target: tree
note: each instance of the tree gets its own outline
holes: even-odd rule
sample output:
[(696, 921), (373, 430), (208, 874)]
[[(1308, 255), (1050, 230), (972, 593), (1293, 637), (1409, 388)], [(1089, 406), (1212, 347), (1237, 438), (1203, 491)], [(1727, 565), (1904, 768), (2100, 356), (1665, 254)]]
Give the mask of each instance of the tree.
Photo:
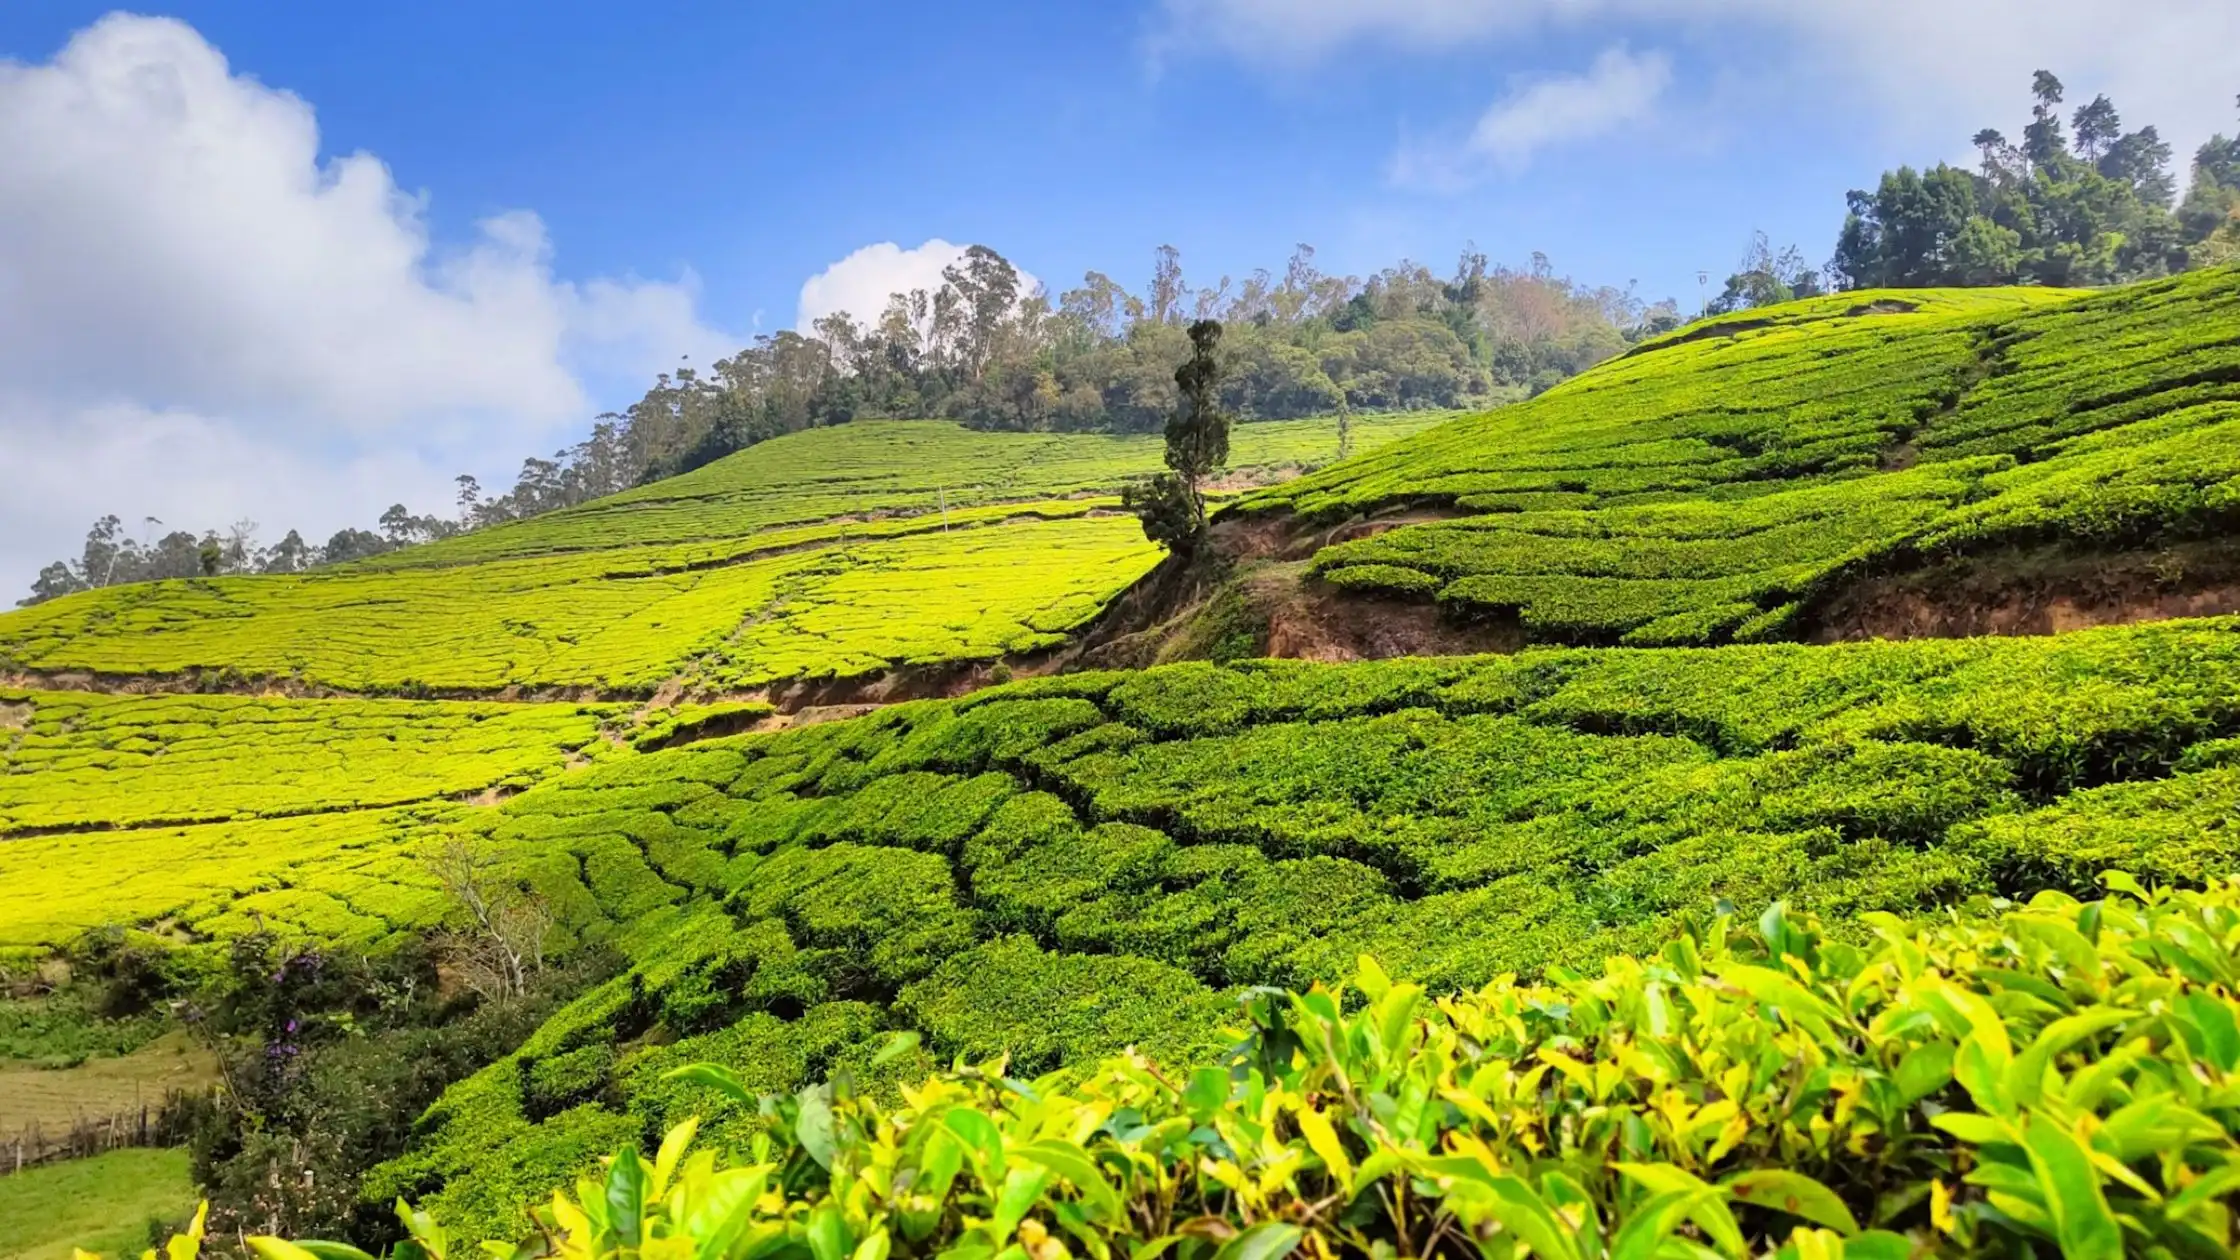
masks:
[(1219, 358), (1222, 324), (1207, 318), (1189, 326), (1190, 356), (1173, 374), (1182, 401), (1167, 423), (1165, 461), (1171, 472), (1155, 476), (1142, 486), (1129, 488), (1123, 502), (1141, 518), (1147, 537), (1177, 555), (1194, 556), (1205, 539), (1207, 525), (1203, 494), (1204, 481), (1228, 460), (1231, 417), (1219, 406), (1223, 366)]
[(314, 559), (311, 549), (297, 530), (290, 529), (282, 539), (263, 554), (259, 568), (263, 573), (295, 573), (310, 567)]
[(493, 853), (454, 836), (430, 853), (426, 863), (453, 904), (455, 925), (441, 943), (462, 981), (485, 1000), (510, 1000), (526, 994), (534, 977), (541, 972), (554, 921), (548, 902), (505, 873), (501, 860)]
[(1781, 303), (1799, 298), (1816, 296), (1824, 290), (1818, 272), (1804, 262), (1801, 252), (1793, 244), (1777, 254), (1770, 248), (1769, 238), (1762, 230), (1755, 233), (1737, 271), (1728, 277), (1723, 292), (1708, 305), (1707, 313), (1715, 315)]
[(18, 607), (27, 607), (85, 589), (85, 585), (66, 562), (56, 561), (43, 567), (34, 581), (30, 595), (18, 601)]
[(2091, 102), (2078, 108), (2072, 116), (2075, 145), (2079, 156), (2096, 165), (2110, 150), (2122, 133), (2119, 113), (2106, 95), (2097, 95)]
[(2074, 141), (2066, 134), (2060, 107), (2066, 90), (2057, 76), (2042, 70), (2033, 77), (2031, 119), (2017, 148), (1993, 127), (1977, 131), (1972, 141), (1982, 156), (1980, 173), (1942, 166), (1918, 173), (1908, 166), (1884, 174), (1875, 192), (1852, 191), (1831, 271), (1846, 287), (2035, 284), (2075, 285), (2116, 283), (2164, 274), (2208, 261), (2201, 246), (2226, 217), (2226, 204), (2216, 189), (2221, 137), (2197, 156), (2192, 189), (2176, 213), (2170, 147), (2151, 124), (2126, 133), (2116, 104), (2100, 95), (2070, 114)]
[(2033, 122), (2024, 130), (2023, 154), (2035, 167), (2057, 166), (2068, 155), (2059, 110), (2065, 91), (2060, 79), (2043, 69), (2034, 72), (2032, 90), (2036, 103), (2033, 108)]
[(1179, 319), (1181, 297), (1185, 290), (1178, 250), (1171, 245), (1162, 244), (1155, 252), (1154, 270), (1149, 297), (1150, 317), (1155, 323), (1165, 324)]
[(321, 560), (324, 564), (341, 564), (376, 556), (393, 549), (392, 545), (380, 535), (354, 528), (345, 528), (332, 535), (322, 549)]

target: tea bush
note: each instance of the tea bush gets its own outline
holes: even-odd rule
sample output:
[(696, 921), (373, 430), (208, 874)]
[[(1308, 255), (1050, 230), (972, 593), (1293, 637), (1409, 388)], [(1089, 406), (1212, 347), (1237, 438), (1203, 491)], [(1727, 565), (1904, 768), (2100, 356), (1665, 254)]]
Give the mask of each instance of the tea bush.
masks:
[(594, 552), (463, 565), (166, 582), (89, 591), (0, 617), (0, 653), (27, 668), (127, 675), (222, 671), (371, 693), (499, 692), (509, 688), (590, 688), (615, 695), (646, 696), (671, 677), (717, 686), (873, 672), (890, 666), (987, 657), (1054, 644), (1150, 567), (1156, 555), (1130, 518), (1060, 514), (1052, 521), (1030, 516), (884, 538), (826, 532), (817, 545), (697, 568), (667, 571), (641, 553)]
[[(853, 424), (773, 440), (693, 472), (581, 506), (311, 574), (164, 582), (90, 591), (0, 616), (0, 663), (47, 672), (272, 679), (363, 694), (486, 694), (526, 688), (647, 697), (672, 678), (693, 689), (720, 690), (1030, 652), (1057, 643), (1152, 566), (1158, 554), (1114, 497), (1124, 484), (1161, 466), (1156, 436), (975, 433), (950, 424), (913, 421)], [(1334, 418), (1241, 426), (1232, 447), (1234, 469), (1271, 471), (1331, 458), (1337, 441)], [(1447, 417), (1424, 413), (1355, 419), (1356, 450), (1428, 429)]]
[(0, 690), (21, 725), (0, 732), (0, 959), (38, 956), (93, 928), (173, 926), (202, 939), (227, 939), (262, 924), (327, 941), (373, 946), (397, 932), (428, 926), (441, 910), (441, 899), (418, 857), (450, 823), (470, 813), (460, 801), (524, 789), (580, 757), (606, 755), (601, 730), (628, 716), (617, 706), (386, 700), (288, 699), (223, 695), (126, 695)]
[(1513, 616), (1531, 639), (1564, 643), (1695, 644), (1791, 637), (1811, 608), (1858, 577), (1931, 559), (2048, 542), (2083, 548), (2128, 548), (2224, 534), (2240, 516), (2240, 273), (2227, 268), (2090, 295), (2039, 290), (1840, 295), (1700, 325), (1640, 347), (1529, 402), (1465, 420), (1245, 498), (1240, 510), (1333, 519), (1399, 505), (1450, 504), (1462, 517), (1411, 524), (1317, 552), (1312, 570), (1341, 590), (1436, 600), (1458, 617)]
[[(2173, 894), (2111, 875), (2112, 895), (2084, 903), (2056, 893), (1922, 928), (1882, 915), (1845, 934), (1773, 905), (1749, 929), (1730, 915), (1702, 916), (1657, 952), (1607, 959), (1599, 975), (1495, 980), (1450, 997), (1395, 979), (1365, 955), (1343, 983), (1241, 994), (1242, 1039), (1226, 1052), (1179, 1060), (1135, 1052), (1028, 1080), (1002, 1058), (974, 1059), (888, 1094), (843, 1065), (828, 1082), (784, 1094), (720, 1064), (686, 1064), (664, 1078), (717, 1110), (753, 1108), (760, 1131), (693, 1150), (699, 1124), (677, 1123), (649, 1159), (634, 1142), (538, 1205), (526, 1243), (486, 1243), (492, 1254), (763, 1256), (1150, 1256), (1274, 1260), (1288, 1256), (1817, 1257), (2228, 1255), (2239, 1241), (2233, 1206), (2240, 1170), (2240, 882)], [(397, 1204), (411, 1255), (443, 1259), (455, 1246), (440, 1217)], [(353, 1257), (351, 1249), (256, 1239), (265, 1260)], [(902, 1035), (862, 1066), (913, 1055), (915, 1037)]]
[[(647, 1073), (685, 1039), (774, 1088), (800, 1085), (793, 1063), (862, 1062), (896, 1028), (916, 1032), (935, 1061), (1010, 1053), (1027, 1071), (1081, 1064), (1136, 1044), (1178, 1063), (1206, 1054), (1230, 990), (1340, 980), (1363, 952), (1435, 992), (1480, 987), (1505, 974), (1550, 975), (1656, 949), (1720, 899), (1752, 913), (1778, 900), (1823, 916), (1848, 940), (1871, 913), (1916, 916), (2049, 885), (2080, 890), (2116, 862), (2159, 884), (2201, 885), (2234, 870), (2232, 739), (2240, 730), (2240, 624), (2223, 620), (2098, 630), (2047, 639), (1569, 651), (1339, 665), (1259, 661), (1041, 679), (852, 719), (608, 760), (528, 792), (472, 823), (560, 908), (569, 939), (612, 942), (636, 968), (550, 1023), (519, 1058), (536, 1064), (591, 1044), (621, 1048), (601, 1088), (555, 1114), (512, 1060), (466, 1082), (422, 1121), (413, 1151), (366, 1182), (375, 1200), (407, 1193), (479, 1232), (510, 1232), (533, 1183), (600, 1132), (652, 1134), (684, 1114)], [(725, 1112), (710, 1119), (743, 1134), (752, 1116)]]

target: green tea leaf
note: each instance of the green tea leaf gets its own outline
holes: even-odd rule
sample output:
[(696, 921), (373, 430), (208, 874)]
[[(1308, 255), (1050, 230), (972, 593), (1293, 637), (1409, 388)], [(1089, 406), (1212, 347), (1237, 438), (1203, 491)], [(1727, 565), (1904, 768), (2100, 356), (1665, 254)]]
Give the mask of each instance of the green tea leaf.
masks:
[(1219, 1111), (1229, 1099), (1231, 1092), (1231, 1082), (1228, 1072), (1218, 1068), (1206, 1067), (1194, 1070), (1187, 1079), (1183, 1092), (1183, 1101), (1192, 1119), (1202, 1125)]
[(920, 1036), (916, 1031), (905, 1030), (894, 1035), (870, 1061), (870, 1067), (876, 1068), (915, 1050), (920, 1043)]
[(1296, 1248), (1304, 1235), (1298, 1226), (1286, 1222), (1268, 1221), (1250, 1227), (1228, 1241), (1215, 1255), (1215, 1260), (1282, 1260)]
[(2055, 1226), (2063, 1255), (2071, 1260), (2120, 1260), (2124, 1253), (2121, 1229), (2107, 1204), (2096, 1172), (2082, 1143), (2047, 1117), (2034, 1116), (2022, 1136)]
[(748, 1089), (734, 1071), (720, 1065), (709, 1063), (693, 1063), (663, 1074), (663, 1080), (675, 1080), (698, 1084), (713, 1088), (738, 1101), (751, 1104), (758, 1100), (758, 1095)]
[(1093, 1206), (1108, 1223), (1117, 1224), (1125, 1219), (1125, 1206), (1119, 1195), (1085, 1148), (1070, 1141), (1045, 1138), (1013, 1148), (1012, 1153), (1020, 1158), (1032, 1161), (1056, 1173), (1074, 1186), (1086, 1202)]
[(626, 1148), (617, 1154), (610, 1166), (604, 1188), (608, 1226), (624, 1245), (635, 1246), (643, 1240), (643, 1225), (648, 1185), (648, 1170), (635, 1149)]
[(1859, 1233), (1859, 1223), (1840, 1198), (1820, 1182), (1804, 1174), (1782, 1169), (1756, 1169), (1737, 1174), (1721, 1183), (1739, 1200), (1754, 1206), (1772, 1208), (1839, 1232), (1847, 1236)]
[(806, 1087), (795, 1096), (799, 1107), (794, 1134), (805, 1152), (821, 1167), (830, 1170), (837, 1151), (831, 1099), (831, 1085), (825, 1084)]

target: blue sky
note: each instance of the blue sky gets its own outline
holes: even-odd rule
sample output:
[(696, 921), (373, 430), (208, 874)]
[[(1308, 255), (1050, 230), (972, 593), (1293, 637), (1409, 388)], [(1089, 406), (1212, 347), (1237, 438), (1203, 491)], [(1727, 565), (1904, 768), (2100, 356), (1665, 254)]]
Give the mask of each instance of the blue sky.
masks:
[(396, 499), (439, 508), (452, 471), (502, 481), (521, 456), (554, 447), (682, 352), (702, 359), (795, 321), (805, 281), (864, 247), (892, 242), (902, 262), (861, 261), (850, 282), (875, 286), (927, 241), (988, 243), (1057, 289), (1094, 267), (1138, 287), (1156, 244), (1176, 244), (1193, 282), (1280, 264), (1294, 242), (1315, 243), (1325, 270), (1365, 273), (1406, 255), (1444, 269), (1466, 241), (1509, 264), (1543, 250), (1563, 273), (1696, 303), (1698, 270), (1724, 275), (1756, 228), (1824, 259), (1848, 189), (1896, 162), (1962, 158), (1976, 126), (2020, 127), (2029, 70), (2043, 63), (2189, 147), (2231, 117), (2240, 69), (2240, 16), (2228, 0), (2141, 0), (2115, 30), (2095, 0), (1144, 0), (1134, 3), (270, 3), (183, 0), (130, 20), (95, 4), (15, 0), (0, 12), (0, 236), (0, 388), (0, 461), (26, 491), (0, 503), (0, 588), (68, 549), (99, 510), (205, 527), (243, 516), (321, 536)]

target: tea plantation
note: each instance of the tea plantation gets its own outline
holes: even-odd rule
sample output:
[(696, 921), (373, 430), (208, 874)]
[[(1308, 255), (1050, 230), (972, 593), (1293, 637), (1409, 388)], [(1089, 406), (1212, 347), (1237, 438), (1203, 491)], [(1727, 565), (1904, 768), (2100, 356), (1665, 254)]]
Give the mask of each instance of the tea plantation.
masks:
[(202, 938), (224, 938), (268, 920), (339, 942), (371, 945), (399, 927), (428, 927), (442, 908), (418, 856), (441, 822), (465, 815), (465, 799), (524, 788), (579, 758), (609, 750), (601, 728), (628, 718), (614, 707), (371, 700), (294, 700), (222, 695), (100, 695), (0, 690), (0, 961), (43, 954), (93, 927), (171, 924)]
[(2240, 520), (2240, 272), (2229, 268), (2087, 296), (2041, 290), (1845, 293), (1706, 323), (1667, 336), (1523, 404), (1474, 417), (1249, 497), (1242, 509), (1330, 519), (1406, 506), (1459, 513), (1321, 550), (1313, 571), (1346, 590), (1437, 601), (1454, 615), (1516, 619), (1530, 639), (1574, 643), (1685, 644), (1793, 638), (1824, 600), (1864, 574), (2026, 543), (2118, 548), (2224, 535)]
[[(895, 666), (985, 659), (1052, 646), (1152, 566), (1158, 554), (1109, 496), (1127, 480), (1159, 467), (1156, 436), (977, 434), (947, 423), (868, 422), (774, 439), (688, 475), (576, 508), (314, 574), (165, 582), (92, 591), (0, 616), (0, 669), (126, 677), (218, 674), (365, 694), (493, 694), (517, 688), (645, 697), (676, 676), (716, 688), (873, 673)], [(1268, 469), (1332, 457), (1333, 420), (1246, 425), (1238, 431), (1232, 466)], [(1355, 441), (1360, 450), (1432, 426), (1441, 416), (1361, 417)]]
[[(927, 1057), (882, 1072), (1006, 1054), (1021, 1076), (1135, 1045), (1164, 1063), (1212, 1052), (1237, 988), (1343, 978), (1363, 952), (1436, 993), (1657, 948), (1690, 916), (1725, 900), (1752, 914), (1777, 899), (1845, 924), (1876, 910), (1909, 915), (2049, 886), (2083, 892), (2110, 866), (2156, 881), (2195, 882), (2230, 871), (2240, 844), (2240, 622), (2208, 621), (2084, 632), (2059, 638), (1639, 651), (1577, 650), (1335, 666), (1272, 662), (1049, 678), (841, 722), (615, 760), (540, 787), (469, 824), (515, 858), (579, 936), (611, 941), (637, 965), (566, 1010), (509, 1059), (458, 1086), (423, 1120), (416, 1150), (371, 1179), (369, 1196), (425, 1195), (446, 1219), (495, 1236), (517, 1228), (520, 1208), (598, 1152), (657, 1133), (709, 1101), (661, 1074), (698, 1059), (728, 1064), (756, 1089), (783, 1089), (870, 1057), (897, 1028), (919, 1033)], [(757, 1123), (751, 1109), (716, 1111), (710, 1123), (738, 1138)]]
[[(947, 424), (879, 421), (796, 435), (604, 501), (323, 572), (101, 589), (0, 617), (0, 974), (21, 978), (96, 927), (211, 976), (278, 943), (409, 962), (427, 930), (462, 920), (426, 858), (462, 841), (547, 914), (555, 990), (398, 1111), (366, 1122), (362, 1209), (409, 1197), (464, 1237), (514, 1237), (557, 1186), (699, 1114), (704, 1142), (765, 1159), (770, 1125), (810, 1148), (803, 1098), (757, 1107), (752, 1096), (843, 1078), (876, 1107), (922, 1108), (941, 1088), (1049, 1099), (1130, 1048), (1184, 1075), (1238, 1041), (1240, 1002), (1343, 981), (1434, 996), (1478, 988), (1535, 1028), (1566, 1026), (1724, 908), (1776, 925), (1809, 912), (1827, 925), (1786, 964), (1799, 982), (1848, 986), (1874, 933), (1933, 932), (1955, 959), (1997, 954), (1985, 926), (2042, 891), (2093, 898), (2105, 871), (2200, 889), (2234, 874), (2240, 851), (2240, 617), (2169, 621), (2037, 637), (1805, 645), (1827, 603), (1866, 578), (2033, 546), (2078, 560), (2228, 546), (2240, 519), (2240, 274), (2228, 269), (2091, 294), (2025, 290), (1843, 294), (1682, 328), (1528, 402), (1467, 418), (1361, 417), (1357, 456), (1235, 500), (1218, 536), (1289, 547), (1340, 537), (1289, 570), (1322, 605), (1514, 622), (1531, 645), (1512, 655), (1178, 664), (1138, 671), (1054, 672), (954, 695), (992, 661), (1062, 645), (1158, 560), (1113, 492), (1159, 462), (1155, 438), (972, 433)], [(1603, 1080), (1658, 1075), (1630, 1040), (1575, 1077), (1564, 1036), (1529, 1039), (1505, 1025), (1571, 1119), (1499, 1140), (1579, 1150)], [(2069, 1031), (2067, 937), (1938, 1009)], [(1801, 1116), (1840, 1094), (1842, 1140), (1909, 1168), (1946, 1159), (1857, 1129), (1867, 1086), (1824, 1071), (1778, 1109)], [(2236, 1071), (2240, 1034), (2215, 1019), (2236, 975), (2186, 972), (2190, 1061)], [(1230, 463), (1264, 470), (1328, 462), (1332, 423), (1244, 426)], [(876, 704), (870, 691), (794, 686), (921, 669), (956, 698)], [(1330, 1152), (1289, 1128), (1265, 1151), (1270, 1186)], [(1382, 1095), (1343, 1103), (1371, 1135), (1435, 1104)], [(1183, 1137), (1223, 1106), (1145, 1076)], [(2152, 937), (2198, 962), (2183, 912), (2154, 910)], [(1635, 1098), (1622, 1137), (1647, 1143), (1674, 1114)], [(1123, 1145), (1152, 1131), (1142, 1111), (1097, 1119)], [(815, 1260), (886, 1260), (809, 1231)], [(1666, 1054), (1671, 1008), (1627, 1005)], [(1447, 1133), (1480, 1121), (1443, 1077)], [(1882, 1053), (1848, 1035), (1812, 1041), (1840, 1058)], [(1737, 993), (1704, 989), (1689, 1000), (1732, 1020)], [(792, 1212), (809, 1173), (754, 1201)], [(1229, 1185), (1213, 1150), (1177, 1164)], [(1872, 1046), (1925, 1037), (1875, 1018)], [(947, 1064), (1004, 1063), (907, 1090)], [(2229, 889), (2198, 904), (2224, 925)], [(1663, 1077), (1713, 1084), (1703, 1063)]]

